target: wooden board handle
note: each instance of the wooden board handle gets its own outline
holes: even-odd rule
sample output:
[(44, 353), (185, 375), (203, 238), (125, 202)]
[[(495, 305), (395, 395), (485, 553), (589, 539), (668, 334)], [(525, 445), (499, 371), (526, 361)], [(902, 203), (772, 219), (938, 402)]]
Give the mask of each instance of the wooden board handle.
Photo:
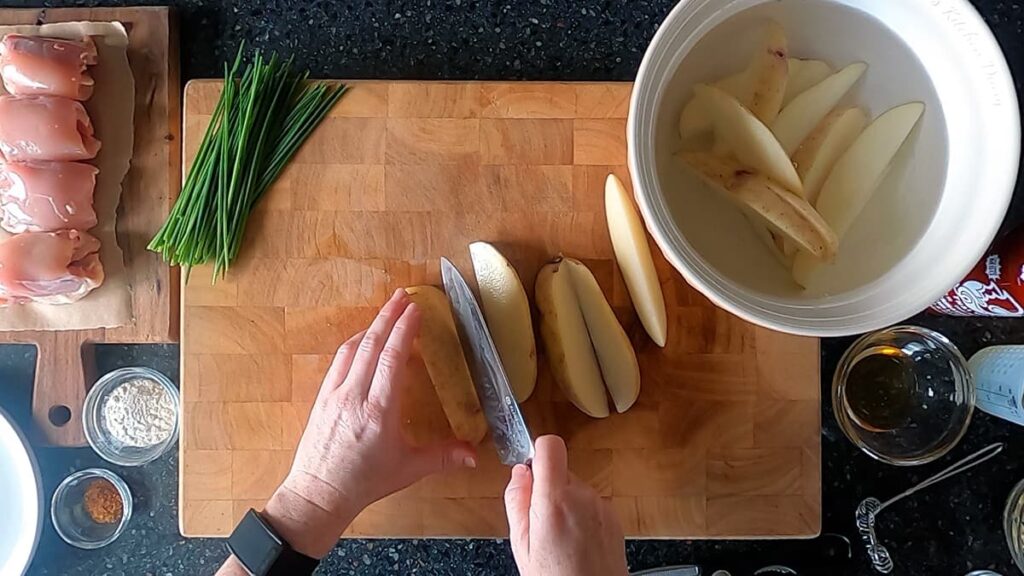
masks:
[(92, 342), (102, 339), (104, 330), (40, 333), (35, 342), (37, 349), (37, 357), (33, 395), (33, 416), (36, 426), (36, 431), (46, 444), (61, 446), (82, 446), (86, 444), (82, 423), (82, 410), (88, 384), (95, 381), (95, 366)]

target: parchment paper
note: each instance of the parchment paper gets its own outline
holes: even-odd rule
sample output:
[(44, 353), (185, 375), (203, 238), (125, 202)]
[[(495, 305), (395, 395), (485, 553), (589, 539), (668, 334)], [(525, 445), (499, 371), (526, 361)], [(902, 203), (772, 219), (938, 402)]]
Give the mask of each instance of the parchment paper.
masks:
[[(121, 23), (101, 22), (71, 22), (41, 25), (0, 26), (0, 37), (12, 33), (68, 39), (79, 39), (86, 35), (94, 36), (98, 54), (98, 63), (90, 69), (95, 82), (94, 94), (84, 104), (102, 146), (97, 156), (91, 163), (99, 168), (94, 199), (98, 225), (89, 231), (101, 241), (100, 259), (106, 276), (103, 284), (80, 301), (66, 305), (24, 304), (0, 308), (0, 331), (27, 330), (71, 330), (121, 326), (132, 321), (131, 289), (128, 283), (122, 251), (117, 243), (115, 228), (117, 207), (120, 201), (123, 180), (129, 168), (133, 147), (135, 85), (127, 55), (128, 35)], [(0, 241), (12, 235), (0, 229)]]

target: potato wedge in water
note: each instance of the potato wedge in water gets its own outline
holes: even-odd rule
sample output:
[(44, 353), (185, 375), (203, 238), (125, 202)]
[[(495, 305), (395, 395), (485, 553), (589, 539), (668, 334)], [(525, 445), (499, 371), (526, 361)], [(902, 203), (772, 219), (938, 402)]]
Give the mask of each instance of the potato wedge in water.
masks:
[(473, 242), (469, 247), (480, 296), (480, 303), (487, 323), (517, 402), (523, 402), (533, 393), (537, 379), (537, 351), (529, 302), (517, 272), (503, 255), (493, 245), (483, 242)]
[(546, 265), (538, 272), (535, 288), (536, 303), (541, 315), (540, 330), (548, 361), (555, 379), (566, 396), (576, 407), (589, 416), (596, 418), (604, 418), (610, 415), (603, 379), (583, 314), (579, 305), (569, 270), (558, 260)]
[[(865, 129), (838, 161), (823, 185), (816, 205), (821, 216), (832, 228), (840, 239), (844, 236), (879, 186), (887, 173), (893, 159), (923, 114), (926, 106), (920, 102), (913, 102), (892, 108), (880, 116)], [(795, 281), (802, 286), (807, 287), (819, 265), (814, 259), (799, 253), (794, 263), (793, 276)]]
[(608, 175), (605, 186), (605, 208), (610, 237), (617, 264), (622, 274), (635, 309), (645, 329), (653, 341), (660, 347), (665, 347), (667, 336), (667, 317), (663, 292), (656, 271), (643, 224), (623, 183), (613, 174)]
[(824, 182), (839, 159), (863, 131), (868, 121), (866, 113), (860, 108), (835, 109), (808, 136), (793, 155), (793, 160), (804, 187), (804, 197), (814, 206)]
[(802, 250), (824, 261), (829, 261), (834, 257), (838, 242), (835, 234), (828, 225), (808, 203), (798, 196), (788, 191), (764, 175), (753, 171), (732, 159), (723, 158), (707, 153), (684, 153), (679, 157), (707, 183), (750, 213), (755, 215), (774, 232), (792, 241)]
[(479, 443), (487, 433), (488, 427), (460, 342), (447, 297), (441, 290), (432, 286), (418, 286), (405, 289), (411, 301), (418, 306), (422, 314), (421, 328), (416, 343), (453, 432), (458, 439), (474, 444)]
[(733, 97), (719, 89), (704, 85), (698, 85), (695, 89), (697, 97), (705, 100), (712, 115), (716, 138), (728, 144), (729, 148), (742, 163), (774, 180), (792, 192), (802, 195), (802, 184), (789, 156), (766, 125), (759, 120)]
[(593, 274), (582, 262), (571, 258), (564, 258), (561, 265), (568, 268), (573, 285), (592, 345), (596, 354), (604, 384), (618, 413), (626, 412), (635, 402), (640, 392), (640, 371), (635, 352), (629, 338), (619, 322)]
[(826, 63), (820, 60), (805, 60), (791, 57), (788, 61), (788, 78), (782, 104), (783, 108), (796, 97), (822, 81), (833, 73), (831, 67)]
[(771, 125), (771, 129), (787, 154), (791, 157), (799, 146), (822, 120), (834, 109), (864, 73), (867, 69), (867, 64), (854, 62), (793, 99), (782, 111)]
[(782, 109), (782, 102), (785, 95), (788, 78), (788, 43), (784, 29), (779, 23), (772, 21), (766, 27), (764, 41), (760, 49), (755, 55), (747, 76), (749, 96), (742, 94), (740, 100), (745, 103), (750, 112), (764, 124), (771, 125)]
[[(713, 126), (711, 114), (705, 101), (694, 95), (686, 105), (680, 117), (679, 129), (680, 135), (684, 140), (689, 140), (712, 130)], [(728, 93), (742, 102), (742, 95), (747, 92), (747, 72), (744, 71), (715, 82), (712, 85)]]
[[(788, 42), (783, 28), (777, 22), (771, 22), (765, 31), (764, 39), (756, 51), (747, 69), (710, 84), (731, 95), (763, 122), (770, 125), (781, 110), (789, 77)], [(690, 139), (712, 129), (712, 123), (707, 105), (694, 96), (684, 108), (680, 118), (680, 134), (683, 139)]]
[[(836, 109), (827, 116), (799, 147), (793, 157), (793, 162), (804, 185), (804, 196), (810, 204), (814, 205), (824, 181), (840, 157), (851, 145), (867, 124), (867, 117), (863, 110), (858, 108)], [(795, 244), (776, 237), (776, 246), (790, 263), (797, 252)]]

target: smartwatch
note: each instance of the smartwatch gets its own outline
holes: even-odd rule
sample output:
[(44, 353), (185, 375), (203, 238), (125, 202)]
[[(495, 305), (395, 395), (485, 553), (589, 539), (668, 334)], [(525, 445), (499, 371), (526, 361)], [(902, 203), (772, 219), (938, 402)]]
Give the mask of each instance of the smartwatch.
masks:
[(292, 549), (254, 509), (250, 509), (236, 527), (227, 542), (228, 548), (250, 574), (257, 576), (311, 575), (319, 564), (319, 560), (302, 554)]

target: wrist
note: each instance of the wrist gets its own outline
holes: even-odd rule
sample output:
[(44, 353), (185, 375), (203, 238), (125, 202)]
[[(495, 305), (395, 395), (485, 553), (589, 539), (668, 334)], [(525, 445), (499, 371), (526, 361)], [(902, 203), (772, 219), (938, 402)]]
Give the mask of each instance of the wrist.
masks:
[(286, 480), (275, 492), (261, 513), (263, 518), (292, 549), (304, 555), (319, 559), (325, 556), (333, 548), (344, 531), (358, 512), (350, 513), (344, 510), (329, 510), (294, 488)]

